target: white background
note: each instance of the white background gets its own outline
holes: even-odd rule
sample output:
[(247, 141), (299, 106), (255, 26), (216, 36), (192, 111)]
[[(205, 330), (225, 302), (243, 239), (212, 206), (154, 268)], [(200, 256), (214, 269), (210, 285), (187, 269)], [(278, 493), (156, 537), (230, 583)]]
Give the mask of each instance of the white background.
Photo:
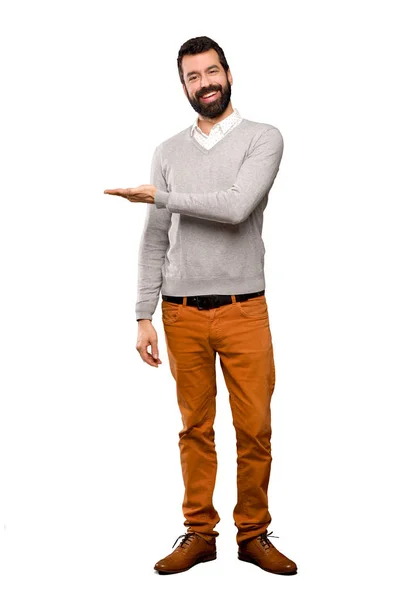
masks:
[[(326, 599), (368, 596), (397, 597), (399, 522), (398, 468), (399, 336), (399, 155), (398, 22), (395, 18), (395, 2), (304, 2), (187, 3), (80, 2), (6, 2), (1, 8), (1, 334), (1, 566), (5, 600), (39, 598), (56, 600), (210, 596)], [(223, 47), (233, 76), (232, 105), (246, 118), (278, 126), (286, 143), (280, 171), (271, 191), (264, 224), (266, 290), (275, 354), (277, 382), (273, 398), (273, 461), (269, 493), (275, 546), (299, 564), (296, 577), (280, 577), (238, 560), (232, 511), (236, 501), (236, 443), (226, 388), (217, 359), (218, 391), (215, 429), (219, 465), (214, 500), (219, 515), (218, 559), (174, 576), (162, 577), (152, 570), (155, 562), (172, 551), (172, 543), (185, 531), (181, 509), (183, 493), (177, 434), (182, 425), (167, 357), (159, 303), (154, 318), (162, 364), (157, 370), (143, 363), (136, 350), (137, 328), (135, 313), (138, 247), (147, 206), (103, 194), (105, 188), (133, 187), (149, 182), (150, 162), (155, 146), (191, 124), (196, 117), (181, 88), (176, 61), (180, 46), (188, 39), (203, 34), (215, 39)]]

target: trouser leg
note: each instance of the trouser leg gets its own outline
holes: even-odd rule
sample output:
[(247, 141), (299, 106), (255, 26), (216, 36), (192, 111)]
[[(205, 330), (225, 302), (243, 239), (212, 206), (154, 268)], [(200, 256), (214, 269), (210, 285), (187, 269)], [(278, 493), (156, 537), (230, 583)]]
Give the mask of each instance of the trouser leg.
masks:
[(275, 384), (275, 370), (272, 341), (269, 325), (268, 311), (265, 298), (247, 300), (252, 303), (241, 310), (239, 304), (231, 304), (218, 321), (220, 336), (218, 350), (222, 370), (229, 393), (229, 398), (237, 440), (237, 503), (233, 512), (234, 521), (238, 530), (237, 543), (258, 535), (267, 529), (271, 521), (268, 503), (268, 488), (272, 461), (271, 446), (271, 400)]
[(177, 400), (181, 415), (183, 427), (179, 433), (179, 444), (181, 465), (185, 491), (182, 507), (188, 532), (193, 531), (207, 539), (219, 536), (218, 532), (214, 529), (220, 518), (213, 504), (213, 494), (215, 485), (217, 468), (217, 457), (215, 447), (215, 433), (213, 428), (216, 411), (216, 392), (215, 350), (209, 344), (209, 314), (191, 306), (180, 306), (178, 319), (169, 312), (171, 308), (163, 301), (163, 321), (170, 368), (176, 383)]

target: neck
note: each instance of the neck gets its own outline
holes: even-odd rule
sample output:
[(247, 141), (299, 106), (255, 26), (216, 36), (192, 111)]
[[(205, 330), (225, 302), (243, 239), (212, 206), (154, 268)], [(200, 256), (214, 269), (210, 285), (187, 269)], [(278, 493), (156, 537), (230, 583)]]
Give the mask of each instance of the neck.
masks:
[(214, 125), (223, 120), (227, 117), (234, 112), (231, 102), (230, 102), (227, 108), (222, 114), (217, 117), (213, 118), (209, 118), (198, 114), (197, 123), (202, 132), (208, 135)]

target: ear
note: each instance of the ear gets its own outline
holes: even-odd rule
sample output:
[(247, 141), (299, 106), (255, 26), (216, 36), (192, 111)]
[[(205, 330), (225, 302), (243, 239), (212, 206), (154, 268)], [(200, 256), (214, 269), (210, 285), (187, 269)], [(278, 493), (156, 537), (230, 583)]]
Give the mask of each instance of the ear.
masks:
[(228, 80), (231, 86), (233, 83), (233, 78), (231, 73), (230, 68), (228, 68), (227, 75)]
[(187, 94), (186, 86), (183, 84), (182, 83), (182, 87), (186, 97), (188, 98), (188, 92)]

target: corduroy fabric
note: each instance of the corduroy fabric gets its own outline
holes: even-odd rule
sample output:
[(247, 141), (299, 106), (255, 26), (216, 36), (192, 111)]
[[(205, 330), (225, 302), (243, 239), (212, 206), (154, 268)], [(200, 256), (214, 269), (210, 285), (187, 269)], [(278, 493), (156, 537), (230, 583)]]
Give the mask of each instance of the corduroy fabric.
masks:
[(171, 372), (176, 382), (177, 400), (184, 426), (179, 433), (180, 456), (185, 490), (182, 507), (188, 532), (196, 532), (209, 540), (220, 535), (215, 528), (221, 519), (213, 503), (213, 495), (217, 471), (217, 459), (213, 426), (216, 413), (216, 376), (215, 361), (217, 352), (228, 391), (237, 442), (237, 502), (233, 512), (238, 544), (265, 531), (272, 520), (268, 506), (268, 488), (271, 466), (271, 399), (275, 385), (275, 367), (267, 301), (264, 295), (239, 303), (233, 294), (231, 304), (207, 310), (200, 310), (194, 306), (178, 304), (162, 300), (162, 317)]

